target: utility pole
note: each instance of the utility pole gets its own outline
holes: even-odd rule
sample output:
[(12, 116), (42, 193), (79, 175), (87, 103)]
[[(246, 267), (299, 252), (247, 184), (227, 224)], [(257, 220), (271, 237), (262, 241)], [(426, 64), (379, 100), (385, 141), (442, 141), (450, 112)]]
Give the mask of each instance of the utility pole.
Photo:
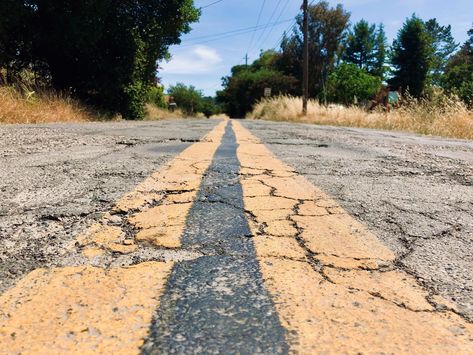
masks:
[(245, 60), (245, 65), (248, 66), (248, 58), (249, 60), (248, 55), (247, 53), (244, 58)]
[(303, 36), (304, 40), (303, 47), (303, 108), (302, 112), (304, 116), (307, 115), (307, 110), (309, 91), (309, 59), (308, 24), (308, 0), (303, 0)]

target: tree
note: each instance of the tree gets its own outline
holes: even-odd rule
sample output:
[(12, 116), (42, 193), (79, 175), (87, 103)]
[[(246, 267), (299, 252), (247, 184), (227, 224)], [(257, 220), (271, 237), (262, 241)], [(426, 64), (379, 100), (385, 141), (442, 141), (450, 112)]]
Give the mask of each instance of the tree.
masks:
[(355, 24), (352, 31), (350, 31), (345, 44), (345, 48), (343, 58), (346, 62), (355, 64), (355, 65), (369, 73), (384, 78), (385, 66), (387, 41), (383, 26), (381, 23), (378, 28), (375, 24), (370, 25), (367, 21), (361, 20)]
[(364, 69), (360, 69), (357, 65), (349, 63), (343, 63), (329, 76), (328, 83), (328, 98), (331, 101), (348, 105), (354, 104), (358, 101), (370, 100), (379, 90), (382, 84), (380, 78), (369, 74)]
[(182, 83), (178, 83), (174, 86), (170, 86), (168, 90), (168, 94), (173, 97), (174, 101), (181, 110), (185, 113), (190, 116), (194, 116), (197, 112), (201, 112), (201, 110), (203, 103), (203, 95), (202, 91), (198, 90), (193, 86), (187, 86)]
[[(334, 8), (330, 7), (329, 3), (325, 1), (321, 1), (316, 4), (309, 6), (308, 12), (309, 32), (309, 86), (311, 97), (324, 96), (324, 90), (328, 75), (333, 69), (337, 60), (341, 56), (342, 46), (346, 36), (349, 23), (350, 14), (344, 10), (343, 5), (338, 5)], [(287, 36), (283, 39), (281, 47), (281, 56), (276, 64), (277, 68), (287, 74), (299, 79), (299, 81), (302, 77), (302, 52), (303, 38), (302, 34), (303, 24), (303, 19), (301, 15), (296, 18), (298, 26), (291, 36)]]
[(446, 66), (445, 73), (442, 79), (442, 85), (447, 91), (458, 94), (460, 97), (468, 106), (473, 108), (473, 28), (468, 32), (469, 38), (457, 53), (451, 57)]
[(386, 67), (387, 47), (387, 40), (383, 24), (379, 24), (378, 29), (376, 34), (375, 45), (375, 57), (374, 64), (370, 71), (374, 75), (384, 79), (386, 71), (387, 71)]
[(224, 78), (224, 90), (217, 92), (217, 101), (222, 104), (226, 113), (231, 117), (243, 117), (252, 109), (253, 105), (263, 97), (265, 88), (272, 88), (272, 95), (293, 94), (297, 91), (297, 80), (278, 71), (267, 69), (254, 70), (250, 69), (238, 72), (238, 74), (230, 77)]
[[(147, 93), (155, 78), (157, 67), (157, 61), (168, 56), (167, 50), (170, 45), (180, 43), (179, 37), (190, 30), (189, 24), (197, 20), (200, 12), (193, 7), (193, 0), (138, 0), (134, 1), (88, 0), (78, 1), (36, 0), (24, 1), (6, 0), (7, 4), (19, 7), (13, 13), (15, 17), (4, 16), (0, 17), (0, 47), (11, 45), (7, 53), (0, 52), (0, 63), (5, 62), (7, 67), (14, 67), (18, 70), (27, 68), (42, 72), (51, 77), (54, 88), (61, 91), (67, 91), (88, 103), (112, 112), (117, 112), (128, 118), (142, 118), (144, 113), (143, 108)], [(20, 29), (17, 34), (14, 29)]]
[(434, 84), (438, 85), (440, 84), (448, 62), (453, 53), (457, 50), (459, 44), (455, 42), (451, 32), (451, 26), (441, 26), (436, 19), (430, 19), (425, 24), (426, 30), (429, 35), (430, 36), (434, 52), (432, 58), (432, 66), (430, 74)]
[(372, 70), (376, 62), (376, 54), (375, 50), (376, 42), (376, 25), (371, 25), (366, 21), (362, 19), (353, 26), (353, 30), (349, 34), (346, 41), (346, 46), (344, 54), (344, 60), (350, 63), (357, 65), (360, 69), (364, 69), (369, 72)]
[(401, 88), (408, 91), (415, 97), (421, 97), (428, 83), (428, 76), (432, 66), (433, 48), (431, 38), (423, 21), (414, 15), (411, 18), (407, 19), (394, 42), (391, 62), (394, 68), (394, 75), (390, 82), (391, 85), (397, 88)]

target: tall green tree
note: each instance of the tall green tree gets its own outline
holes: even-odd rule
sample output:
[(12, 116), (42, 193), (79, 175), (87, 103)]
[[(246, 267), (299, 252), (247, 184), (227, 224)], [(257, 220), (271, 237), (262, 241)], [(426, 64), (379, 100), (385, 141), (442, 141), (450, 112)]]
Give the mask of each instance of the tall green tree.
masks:
[(388, 44), (387, 43), (387, 39), (383, 24), (379, 24), (376, 34), (375, 45), (375, 57), (374, 64), (370, 71), (374, 75), (384, 79), (387, 69), (386, 67), (387, 51)]
[(436, 19), (430, 19), (425, 24), (426, 30), (431, 39), (434, 52), (432, 58), (431, 77), (434, 84), (439, 85), (441, 81), (449, 60), (458, 48), (459, 44), (455, 42), (451, 32), (451, 26), (441, 26)]
[(458, 94), (460, 97), (468, 106), (473, 107), (473, 28), (468, 31), (469, 38), (463, 45), (459, 51), (452, 56), (447, 64), (445, 71), (445, 74), (442, 79), (442, 86), (448, 91)]
[(363, 19), (354, 25), (347, 38), (343, 59), (348, 62), (355, 64), (361, 69), (365, 69), (367, 71), (371, 71), (376, 62), (376, 54), (375, 50), (376, 42), (376, 25), (371, 25), (365, 20)]
[(354, 25), (347, 38), (343, 57), (344, 61), (355, 64), (360, 68), (371, 74), (384, 78), (387, 41), (383, 26), (381, 23), (378, 28), (375, 24), (370, 24), (365, 20), (361, 20)]
[[(324, 96), (327, 79), (329, 74), (333, 69), (342, 52), (342, 47), (348, 32), (350, 14), (340, 4), (335, 7), (331, 7), (327, 1), (321, 1), (316, 4), (309, 6), (308, 12), (309, 16), (308, 20), (309, 26), (309, 83), (310, 95), (313, 97), (320, 96)], [(303, 24), (303, 20), (302, 16), (297, 16), (297, 22), (298, 26), (291, 35), (286, 36), (282, 42), (281, 49), (281, 56), (277, 64), (278, 69), (289, 75), (296, 77), (300, 80), (302, 77), (302, 54), (303, 38), (302, 34)]]
[[(7, 61), (6, 67), (19, 64), (24, 68), (40, 68), (52, 79), (53, 88), (69, 91), (75, 96), (93, 105), (113, 112), (117, 112), (128, 118), (142, 118), (144, 113), (144, 103), (149, 86), (153, 83), (157, 68), (156, 63), (168, 55), (167, 49), (170, 45), (180, 43), (179, 37), (190, 30), (190, 24), (198, 19), (199, 11), (193, 7), (193, 0), (137, 0), (133, 1), (89, 0), (76, 1), (72, 0), (32, 0), (26, 1), (5, 0), (14, 10), (14, 19), (7, 16), (0, 16), (0, 48), (13, 42), (13, 47), (0, 59), (0, 63)], [(26, 38), (17, 39), (16, 28), (33, 30), (18, 32)]]
[(431, 38), (423, 21), (414, 15), (407, 19), (399, 33), (393, 44), (391, 63), (394, 68), (393, 77), (389, 83), (395, 87), (407, 90), (415, 97), (420, 97), (424, 92), (428, 83), (428, 79), (429, 73), (432, 67), (432, 60), (434, 52)]

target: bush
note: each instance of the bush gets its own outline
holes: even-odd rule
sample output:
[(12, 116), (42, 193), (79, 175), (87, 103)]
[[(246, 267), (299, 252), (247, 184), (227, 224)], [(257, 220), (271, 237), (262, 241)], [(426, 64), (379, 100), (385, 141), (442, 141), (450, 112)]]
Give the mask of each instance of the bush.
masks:
[(365, 71), (352, 64), (343, 63), (330, 75), (327, 85), (327, 94), (330, 101), (347, 105), (351, 105), (356, 103), (356, 100), (360, 101), (369, 100), (378, 92), (381, 87), (382, 83), (380, 78), (369, 74)]
[(33, 0), (29, 1), (1, 0), (0, 6), (0, 67), (7, 69), (7, 76), (10, 81), (25, 69), (31, 68), (41, 78), (50, 80), (52, 87), (60, 92), (69, 92), (86, 103), (113, 113), (117, 112), (126, 118), (139, 119), (144, 118), (144, 106), (149, 85), (155, 80), (157, 62), (167, 57), (169, 46), (180, 43), (180, 36), (190, 31), (190, 23), (197, 21), (200, 13), (192, 0), (164, 1), (160, 0), (114, 1), (95, 0), (91, 1), (79, 1)]
[(147, 96), (147, 102), (152, 104), (160, 108), (166, 108), (167, 106), (164, 94), (164, 87), (162, 86), (151, 86), (149, 89)]
[(225, 112), (231, 117), (244, 117), (261, 98), (263, 98), (265, 88), (271, 88), (274, 95), (294, 94), (297, 90), (297, 81), (294, 77), (285, 75), (277, 71), (265, 69), (255, 71), (251, 70), (244, 70), (240, 71), (235, 75), (226, 79), (226, 86), (224, 90), (217, 93), (217, 101), (223, 104)]
[(174, 86), (170, 86), (168, 90), (168, 94), (173, 97), (174, 101), (177, 105), (183, 112), (189, 116), (195, 116), (200, 110), (202, 106), (203, 95), (201, 91), (196, 89), (194, 86), (187, 86), (182, 83), (179, 83)]

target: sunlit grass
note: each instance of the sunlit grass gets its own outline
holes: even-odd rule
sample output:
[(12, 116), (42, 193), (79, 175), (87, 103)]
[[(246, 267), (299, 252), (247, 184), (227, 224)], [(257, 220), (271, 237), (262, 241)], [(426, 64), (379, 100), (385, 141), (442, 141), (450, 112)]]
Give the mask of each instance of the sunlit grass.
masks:
[(62, 122), (82, 122), (94, 120), (96, 117), (92, 112), (78, 102), (67, 96), (49, 91), (44, 91), (39, 93), (32, 91), (26, 91), (22, 93), (10, 87), (0, 87), (0, 123), (39, 123)]
[(401, 108), (388, 112), (369, 112), (357, 107), (347, 107), (340, 105), (331, 105), (327, 106), (321, 105), (316, 100), (310, 100), (308, 106), (308, 113), (305, 117), (301, 115), (302, 99), (293, 97), (283, 96), (264, 99), (256, 105), (248, 117), (252, 118), (279, 121), (300, 122), (329, 125), (403, 131), (446, 137), (466, 139), (473, 139), (473, 113), (466, 108), (464, 104), (454, 97), (438, 96), (432, 99), (419, 101), (412, 99), (407, 100)]

